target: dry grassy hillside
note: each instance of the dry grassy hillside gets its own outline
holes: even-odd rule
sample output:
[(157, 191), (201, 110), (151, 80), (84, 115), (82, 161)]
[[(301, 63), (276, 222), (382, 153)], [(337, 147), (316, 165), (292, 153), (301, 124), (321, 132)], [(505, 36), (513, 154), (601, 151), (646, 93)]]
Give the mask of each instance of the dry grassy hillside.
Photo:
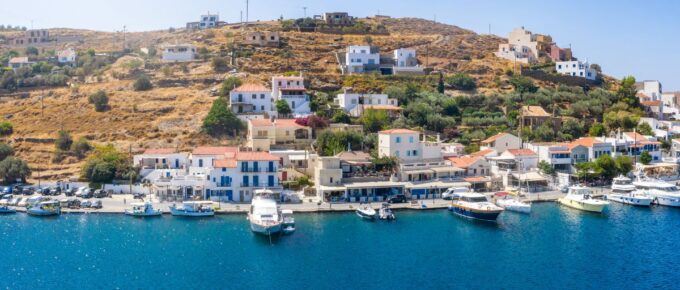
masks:
[[(134, 152), (153, 147), (172, 147), (187, 148), (201, 144), (233, 144), (239, 140), (213, 140), (198, 133), (201, 122), (215, 97), (214, 92), (226, 75), (213, 72), (209, 62), (198, 61), (188, 65), (188, 72), (182, 72), (178, 65), (172, 65), (173, 75), (167, 76), (159, 70), (144, 70), (143, 73), (151, 76), (155, 86), (151, 91), (137, 92), (132, 90), (132, 79), (116, 79), (113, 72), (121, 69), (121, 64), (113, 64), (96, 82), (79, 84), (77, 89), (65, 88), (27, 91), (30, 95), (26, 98), (5, 100), (0, 105), (0, 114), (14, 124), (15, 133), (9, 138), (17, 150), (43, 178), (61, 178), (77, 175), (81, 162), (71, 158), (57, 164), (51, 163), (54, 147), (51, 140), (61, 128), (71, 132), (75, 139), (83, 135), (97, 143), (111, 142), (124, 151), (131, 146)], [(414, 18), (397, 19), (370, 19), (366, 20), (380, 23), (388, 29), (391, 35), (371, 35), (372, 42), (386, 52), (399, 47), (416, 48), (421, 64), (447, 72), (465, 71), (477, 78), (482, 92), (499, 90), (493, 80), (503, 76), (510, 64), (492, 57), (492, 53), (503, 39), (495, 36), (481, 35), (457, 27)], [(247, 79), (265, 82), (273, 75), (291, 71), (303, 71), (315, 89), (335, 90), (342, 86), (342, 78), (339, 74), (335, 54), (341, 48), (349, 44), (365, 43), (365, 36), (291, 32), (284, 32), (282, 36), (282, 48), (244, 48), (248, 53), (238, 59), (238, 73)], [(189, 42), (208, 49), (211, 55), (227, 55), (232, 44), (241, 43), (243, 28), (228, 26), (207, 31), (160, 31), (125, 34), (126, 46), (136, 51), (141, 47), (157, 46), (169, 42)], [(83, 41), (73, 44), (79, 50), (92, 48), (99, 52), (121, 50), (123, 34), (67, 29), (53, 29), (51, 35), (79, 35)], [(110, 98), (111, 111), (98, 113), (88, 101), (88, 96), (98, 90), (105, 90)], [(278, 22), (263, 22), (248, 28), (259, 30), (281, 30)], [(134, 53), (118, 61), (136, 57)], [(0, 47), (0, 51), (6, 51), (10, 47)]]

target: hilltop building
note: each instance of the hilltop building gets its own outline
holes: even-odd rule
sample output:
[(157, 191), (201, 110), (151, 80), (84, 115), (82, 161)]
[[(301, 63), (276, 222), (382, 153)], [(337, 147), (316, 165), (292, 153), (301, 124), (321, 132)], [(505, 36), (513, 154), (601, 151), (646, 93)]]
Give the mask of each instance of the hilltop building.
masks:
[(527, 30), (523, 27), (512, 29), (508, 36), (508, 42), (499, 44), (499, 48), (495, 55), (500, 58), (527, 64), (536, 62), (543, 56), (548, 57), (554, 61), (566, 61), (574, 59), (570, 48), (561, 48), (554, 43), (550, 35), (535, 34)]
[(229, 101), (230, 107), (234, 113), (238, 114), (242, 119), (257, 118), (268, 118), (273, 114), (272, 103), (271, 90), (263, 85), (258, 83), (246, 83), (237, 87), (230, 91), (230, 96)]
[(72, 48), (66, 48), (68, 49), (61, 50), (56, 52), (57, 60), (58, 63), (63, 64), (75, 65), (77, 59), (77, 55), (76, 51)]
[(49, 30), (45, 29), (31, 29), (25, 31), (23, 36), (11, 40), (12, 45), (22, 46), (26, 45), (27, 46), (33, 46), (48, 43), (52, 40), (50, 36)]
[(203, 29), (214, 28), (222, 26), (226, 24), (226, 22), (220, 21), (219, 18), (219, 14), (211, 14), (208, 12), (207, 14), (203, 15), (200, 16), (200, 20), (195, 22), (187, 22), (186, 27), (188, 29)]
[(579, 60), (572, 60), (570, 61), (560, 61), (555, 64), (556, 69), (557, 73), (576, 77), (580, 77), (585, 78), (589, 80), (596, 80), (598, 75), (597, 71), (591, 68), (590, 64), (587, 61), (583, 62)]
[(351, 26), (354, 22), (354, 18), (350, 16), (347, 12), (325, 12), (321, 17), (325, 24), (329, 26)]
[(343, 74), (350, 74), (378, 72), (383, 75), (402, 74), (424, 74), (424, 68), (418, 65), (416, 54), (416, 50), (403, 48), (394, 50), (391, 55), (381, 55), (378, 47), (365, 45), (352, 45), (347, 47), (344, 54), (340, 58), (340, 68)]
[(244, 36), (244, 44), (257, 46), (264, 47), (278, 47), (280, 44), (280, 33), (276, 31), (253, 31), (247, 32)]
[(356, 117), (360, 117), (365, 110), (373, 109), (376, 110), (387, 110), (389, 115), (394, 117), (398, 116), (402, 109), (398, 105), (398, 100), (389, 98), (387, 94), (366, 94), (352, 93), (346, 88), (344, 93), (338, 94), (335, 100), (336, 104), (351, 116)]
[(297, 117), (311, 115), (310, 103), (310, 99), (306, 92), (303, 76), (276, 76), (272, 78), (272, 91), (271, 95), (274, 102), (284, 99), (292, 111), (293, 116)]
[(195, 58), (197, 52), (196, 47), (190, 44), (167, 44), (161, 46), (161, 60), (164, 62), (180, 62), (193, 61)]

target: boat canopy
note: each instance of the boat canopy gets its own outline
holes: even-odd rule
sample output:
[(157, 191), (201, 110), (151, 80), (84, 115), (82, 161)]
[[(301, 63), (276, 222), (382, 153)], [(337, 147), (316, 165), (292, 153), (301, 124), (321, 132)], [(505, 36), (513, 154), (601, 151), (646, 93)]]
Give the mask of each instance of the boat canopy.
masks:
[(285, 209), (280, 212), (283, 214), (288, 214), (292, 215), (293, 214), (293, 210), (287, 209)]

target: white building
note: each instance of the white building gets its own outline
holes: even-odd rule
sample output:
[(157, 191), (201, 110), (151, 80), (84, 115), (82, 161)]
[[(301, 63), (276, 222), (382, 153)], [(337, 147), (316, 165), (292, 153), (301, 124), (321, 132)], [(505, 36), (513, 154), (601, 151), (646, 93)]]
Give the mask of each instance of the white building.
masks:
[(267, 118), (272, 112), (272, 103), (271, 90), (261, 84), (253, 83), (246, 83), (230, 91), (230, 107), (234, 113), (241, 115), (246, 114), (266, 115)]
[(522, 28), (516, 28), (511, 31), (508, 37), (508, 43), (503, 43), (499, 44), (499, 50), (495, 53), (497, 57), (506, 59), (522, 63), (531, 63), (536, 61), (539, 57), (538, 44), (536, 40), (536, 36), (529, 31)]
[(442, 151), (440, 146), (434, 142), (420, 141), (420, 132), (406, 129), (391, 129), (378, 132), (378, 157), (393, 156), (404, 162), (428, 159), (442, 159)]
[(512, 149), (517, 149), (521, 148), (522, 142), (520, 138), (509, 133), (502, 132), (504, 133), (499, 133), (482, 141), (480, 145), (480, 150), (491, 149), (495, 150), (497, 153), (501, 153), (507, 150)]
[(574, 60), (570, 61), (566, 61), (556, 62), (555, 66), (556, 66), (557, 73), (572, 76), (585, 78), (589, 80), (596, 80), (598, 74), (596, 70), (592, 69), (587, 61), (583, 62), (579, 60)]
[(416, 55), (416, 51), (413, 49), (400, 48), (393, 51), (393, 57), (395, 64), (393, 67), (393, 72), (395, 75), (412, 73), (410, 74), (419, 74), (423, 73), (423, 68), (419, 66)]
[(161, 60), (164, 62), (179, 62), (190, 61), (194, 60), (197, 51), (194, 45), (188, 44), (166, 44), (161, 47), (162, 53)]
[(638, 88), (638, 92), (643, 94), (649, 98), (648, 101), (656, 101), (661, 99), (663, 91), (661, 83), (657, 80), (646, 80), (636, 84)]
[(357, 73), (361, 73), (370, 71), (374, 71), (379, 69), (380, 61), (380, 55), (376, 47), (366, 46), (352, 45), (347, 48), (345, 55), (346, 69), (346, 73), (350, 74)]
[(12, 57), (8, 62), (8, 66), (12, 68), (12, 69), (16, 71), (18, 69), (22, 67), (29, 67), (35, 64), (37, 62), (31, 61), (30, 61), (28, 57)]
[(77, 55), (76, 51), (72, 48), (69, 48), (56, 52), (57, 58), (58, 63), (63, 64), (75, 64), (77, 56)]
[(282, 100), (286, 101), (294, 116), (306, 116), (311, 114), (310, 103), (310, 99), (306, 92), (304, 82), (304, 78), (300, 76), (298, 77), (291, 77), (277, 76), (272, 78), (272, 91), (271, 95), (274, 102)]
[(187, 29), (203, 29), (212, 28), (220, 26), (221, 22), (219, 20), (219, 14), (213, 14), (207, 13), (209, 14), (202, 15), (200, 16), (200, 20), (197, 22), (188, 22), (186, 26)]
[(354, 117), (358, 117), (362, 115), (367, 105), (369, 109), (375, 105), (384, 106), (391, 106), (398, 110), (398, 101), (395, 99), (390, 99), (387, 94), (368, 94), (350, 93), (345, 89), (345, 93), (336, 95), (335, 103), (342, 109)]

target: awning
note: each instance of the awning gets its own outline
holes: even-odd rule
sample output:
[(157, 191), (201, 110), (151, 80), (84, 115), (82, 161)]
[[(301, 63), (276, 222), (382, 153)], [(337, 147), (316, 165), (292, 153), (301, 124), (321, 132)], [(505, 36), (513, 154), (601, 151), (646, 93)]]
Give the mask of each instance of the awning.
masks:
[(452, 181), (430, 181), (432, 182), (414, 183), (410, 183), (406, 185), (406, 188), (411, 189), (418, 189), (439, 188), (462, 187), (469, 187), (472, 185), (468, 182)]
[(294, 161), (304, 161), (308, 159), (306, 155), (290, 155), (289, 158), (289, 160)]
[(346, 189), (346, 187), (342, 186), (326, 186), (320, 185), (319, 188), (320, 190), (325, 192), (326, 191), (345, 191)]
[(404, 173), (411, 174), (422, 174), (420, 173), (426, 174), (430, 174), (435, 172), (431, 169), (418, 169), (416, 170), (403, 170)]
[(451, 166), (449, 167), (438, 167), (432, 168), (432, 170), (438, 173), (445, 172), (464, 172), (465, 170), (463, 169)]
[(529, 172), (527, 173), (521, 173), (523, 174), (516, 173), (512, 173), (512, 176), (516, 179), (520, 180), (521, 181), (547, 181), (547, 179), (538, 173), (536, 172)]

